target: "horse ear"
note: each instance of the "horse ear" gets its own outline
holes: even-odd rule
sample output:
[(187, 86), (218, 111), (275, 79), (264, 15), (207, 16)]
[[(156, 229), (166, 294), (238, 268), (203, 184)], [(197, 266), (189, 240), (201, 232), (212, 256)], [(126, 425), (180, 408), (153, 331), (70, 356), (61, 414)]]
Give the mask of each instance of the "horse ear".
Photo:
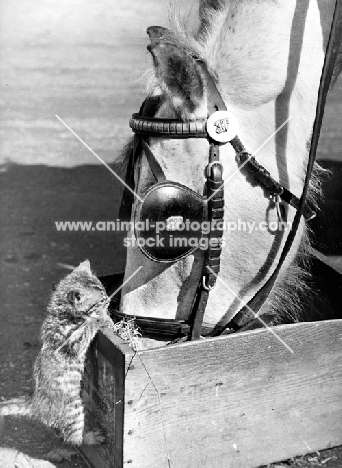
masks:
[(151, 44), (154, 45), (158, 43), (159, 42), (165, 42), (175, 44), (177, 43), (176, 37), (172, 31), (164, 27), (158, 26), (150, 26), (152, 27), (148, 27), (146, 31), (151, 41)]
[(194, 58), (184, 50), (171, 43), (152, 40), (152, 44), (147, 47), (152, 55), (156, 75), (162, 88), (170, 100), (175, 111), (189, 117), (189, 114), (202, 113), (206, 114), (206, 101), (204, 93), (204, 83), (199, 66)]

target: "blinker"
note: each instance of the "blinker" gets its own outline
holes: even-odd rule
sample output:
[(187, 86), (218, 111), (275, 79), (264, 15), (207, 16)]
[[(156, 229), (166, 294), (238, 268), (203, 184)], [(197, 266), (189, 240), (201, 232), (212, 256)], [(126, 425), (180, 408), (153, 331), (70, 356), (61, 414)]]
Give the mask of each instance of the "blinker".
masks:
[(184, 185), (172, 181), (164, 181), (154, 185), (147, 191), (142, 200), (137, 203), (134, 217), (135, 223), (135, 235), (140, 250), (149, 258), (154, 261), (164, 263), (174, 262), (188, 256), (198, 248), (202, 235), (201, 227), (206, 215), (206, 202), (205, 198)]

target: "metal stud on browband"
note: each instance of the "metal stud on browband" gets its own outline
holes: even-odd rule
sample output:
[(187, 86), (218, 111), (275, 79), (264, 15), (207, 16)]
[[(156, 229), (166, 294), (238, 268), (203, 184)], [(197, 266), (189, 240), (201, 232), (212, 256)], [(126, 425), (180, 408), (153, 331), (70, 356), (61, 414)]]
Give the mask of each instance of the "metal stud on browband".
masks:
[(208, 117), (206, 126), (209, 136), (216, 142), (225, 144), (232, 140), (237, 136), (238, 132), (238, 125), (236, 117), (228, 111), (221, 110), (213, 113)]

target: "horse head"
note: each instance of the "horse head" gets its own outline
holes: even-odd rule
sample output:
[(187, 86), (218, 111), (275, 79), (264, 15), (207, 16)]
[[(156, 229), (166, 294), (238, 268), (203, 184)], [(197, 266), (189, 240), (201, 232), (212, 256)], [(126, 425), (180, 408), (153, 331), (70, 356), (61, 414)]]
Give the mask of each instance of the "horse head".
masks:
[[(279, 184), (300, 199), (308, 152), (307, 146), (315, 116), (317, 91), (324, 57), (324, 33), (317, 4), (313, 1), (302, 2), (296, 10), (296, 2), (267, 2), (267, 15), (263, 2), (232, 2), (213, 7), (210, 2), (202, 2), (201, 25), (193, 37), (176, 27), (172, 31), (158, 27), (148, 28), (151, 43), (148, 48), (153, 60), (153, 76), (149, 84), (149, 93), (140, 113), (142, 117), (200, 125), (216, 110), (216, 91), (222, 98), (232, 120), (237, 122), (237, 133), (245, 148), (256, 157)], [(243, 167), (237, 163), (237, 152), (232, 145), (219, 143), (224, 186), (224, 228), (221, 245), (221, 266), (206, 306), (203, 324), (210, 329), (228, 323), (261, 288), (275, 269), (296, 212), (295, 208), (273, 196)], [(138, 245), (137, 230), (131, 229), (127, 239), (126, 280), (141, 268), (125, 285), (122, 292), (121, 313), (136, 316), (188, 320), (202, 274), (205, 248), (188, 249), (185, 256), (174, 252), (174, 261), (160, 262)], [(158, 174), (178, 188), (190, 207), (189, 218), (195, 220), (207, 184), (208, 158), (212, 144), (211, 137), (171, 138), (151, 132), (134, 143), (137, 156), (134, 190), (137, 196), (132, 211), (132, 222), (137, 220), (155, 193), (152, 189), (158, 182)], [(263, 306), (263, 311), (277, 310), (278, 315), (294, 315), (289, 288), (299, 284), (298, 269), (294, 261), (305, 232), (305, 224), (302, 220), (290, 252), (273, 290)]]

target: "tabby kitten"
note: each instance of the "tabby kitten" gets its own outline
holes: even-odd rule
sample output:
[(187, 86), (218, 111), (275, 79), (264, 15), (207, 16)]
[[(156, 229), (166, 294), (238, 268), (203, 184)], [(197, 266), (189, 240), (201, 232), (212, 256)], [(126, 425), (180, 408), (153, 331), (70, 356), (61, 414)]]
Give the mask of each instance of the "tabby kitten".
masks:
[(95, 444), (103, 442), (103, 437), (99, 431), (92, 431), (84, 434), (84, 409), (80, 394), (82, 377), (84, 372), (86, 351), (98, 330), (104, 325), (113, 326), (108, 313), (108, 297), (102, 284), (91, 271), (89, 261), (84, 261), (59, 283), (52, 294), (47, 310), (47, 315), (42, 325), (41, 332), (42, 347), (36, 359), (33, 373), (35, 386), (32, 398), (23, 398), (6, 402), (0, 404), (0, 416), (9, 415), (23, 415), (40, 421), (48, 426), (58, 429), (66, 442), (77, 445), (82, 443)]

